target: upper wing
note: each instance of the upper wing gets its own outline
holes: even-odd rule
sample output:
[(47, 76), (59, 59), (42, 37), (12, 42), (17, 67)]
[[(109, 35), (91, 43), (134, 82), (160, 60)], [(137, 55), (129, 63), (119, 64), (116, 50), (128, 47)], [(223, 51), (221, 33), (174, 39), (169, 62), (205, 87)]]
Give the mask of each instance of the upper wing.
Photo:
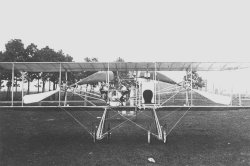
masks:
[(0, 62), (0, 68), (11, 70), (14, 67), (15, 70), (32, 72), (56, 72), (63, 71), (61, 72), (70, 71), (108, 71), (106, 70), (115, 71), (155, 71), (153, 70), (160, 71), (184, 71), (190, 69), (197, 71), (213, 71), (232, 70), (241, 69), (250, 67), (250, 63), (244, 62)]

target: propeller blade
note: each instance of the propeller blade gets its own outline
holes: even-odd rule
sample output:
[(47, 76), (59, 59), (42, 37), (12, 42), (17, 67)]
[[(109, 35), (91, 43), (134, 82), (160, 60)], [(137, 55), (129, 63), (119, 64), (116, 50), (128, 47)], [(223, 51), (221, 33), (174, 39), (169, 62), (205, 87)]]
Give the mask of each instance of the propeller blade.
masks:
[(27, 95), (26, 94), (23, 98), (23, 102), (26, 104), (35, 103), (35, 102), (39, 102), (48, 97), (51, 96), (56, 93), (59, 92), (59, 89), (56, 90), (42, 93)]
[(220, 95), (212, 93), (202, 91), (194, 89), (193, 90), (193, 91), (199, 94), (212, 101), (219, 104), (229, 105), (231, 102), (231, 97), (226, 96), (222, 95)]

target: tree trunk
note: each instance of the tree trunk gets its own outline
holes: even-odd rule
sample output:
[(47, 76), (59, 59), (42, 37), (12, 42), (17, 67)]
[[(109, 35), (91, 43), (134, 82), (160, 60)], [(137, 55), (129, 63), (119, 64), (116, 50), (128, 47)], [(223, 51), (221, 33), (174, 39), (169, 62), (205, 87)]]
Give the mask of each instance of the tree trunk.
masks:
[(40, 86), (39, 81), (39, 77), (38, 80), (38, 94), (39, 92), (39, 84)]
[(8, 85), (11, 85), (11, 81), (9, 79), (7, 82), (7, 87), (6, 100), (10, 100), (10, 96), (11, 86)]
[(45, 91), (45, 81), (43, 81), (42, 93), (43, 92)]
[[(55, 84), (55, 82), (53, 82), (53, 90), (55, 90), (56, 89)], [(56, 100), (56, 94), (52, 95), (54, 96), (54, 100)]]
[(27, 94), (31, 93), (30, 92), (30, 80), (28, 78), (28, 85)]
[(53, 82), (53, 90), (55, 90), (56, 89), (55, 82)]
[(50, 88), (51, 85), (51, 81), (49, 79), (49, 92), (51, 89), (50, 90), (51, 86)]
[(15, 80), (16, 89), (15, 91), (17, 94), (17, 77)]
[(10, 89), (12, 88), (8, 87), (7, 90), (6, 99), (9, 100), (10, 100)]

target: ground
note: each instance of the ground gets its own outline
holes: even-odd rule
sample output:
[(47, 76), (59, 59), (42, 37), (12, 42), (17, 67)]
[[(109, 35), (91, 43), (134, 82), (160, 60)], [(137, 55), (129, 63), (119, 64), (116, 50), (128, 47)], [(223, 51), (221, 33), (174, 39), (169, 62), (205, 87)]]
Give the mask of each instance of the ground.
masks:
[[(146, 131), (136, 127), (132, 124), (128, 123), (113, 132), (109, 142), (105, 141), (94, 143), (89, 134), (69, 116), (63, 111), (52, 111), (50, 112), (41, 110), (31, 111), (16, 111), (0, 108), (0, 166), (52, 166), (56, 165), (60, 166), (105, 165), (197, 165), (233, 165), (250, 165), (250, 110), (245, 109), (239, 110), (215, 111), (189, 111), (183, 119), (169, 135), (166, 145), (153, 138), (151, 145), (147, 143), (147, 135)], [(166, 123), (169, 130), (174, 123), (184, 112), (180, 111), (174, 113), (170, 116), (161, 120)], [(90, 117), (83, 112), (79, 111), (75, 111), (71, 113), (78, 118), (83, 124), (90, 125)], [(150, 163), (148, 160), (149, 156), (155, 159), (156, 163)], [(171, 112), (161, 112), (158, 114), (162, 117)]]

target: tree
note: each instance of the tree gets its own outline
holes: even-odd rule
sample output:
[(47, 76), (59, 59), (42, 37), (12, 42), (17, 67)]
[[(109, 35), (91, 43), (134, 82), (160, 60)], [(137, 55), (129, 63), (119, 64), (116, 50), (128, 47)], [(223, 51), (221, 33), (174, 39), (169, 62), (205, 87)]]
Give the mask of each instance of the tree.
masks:
[(34, 58), (35, 54), (40, 50), (36, 47), (38, 46), (33, 43), (32, 43), (28, 45), (25, 50), (25, 54), (28, 56), (28, 60), (26, 61), (34, 61)]
[(93, 58), (85, 57), (84, 60), (86, 62), (98, 62), (98, 58)]
[[(201, 88), (205, 86), (205, 83), (202, 78), (197, 72), (198, 71), (192, 71), (192, 88), (195, 89)], [(185, 76), (184, 77), (184, 81), (186, 81), (190, 83), (191, 85), (191, 72), (189, 71), (186, 72), (189, 73)]]
[[(0, 90), (1, 92), (1, 88), (5, 86), (1, 85), (3, 84), (3, 78), (4, 80), (3, 74), (1, 69), (0, 72)], [(3, 54), (0, 50), (0, 62), (3, 62), (4, 60)]]
[[(5, 45), (5, 49), (6, 49), (1, 59), (6, 62), (23, 62), (28, 61), (28, 57), (29, 58), (25, 51), (24, 45), (21, 40), (22, 39), (12, 39), (6, 44)], [(8, 88), (7, 92), (7, 96), (5, 97), (9, 98), (10, 96), (10, 88), (12, 84), (11, 82), (12, 76), (11, 71), (2, 71), (1, 76), (3, 72), (4, 74), (2, 75), (4, 75), (3, 79), (7, 80), (7, 84), (6, 85)], [(16, 85), (16, 91), (17, 89), (18, 84), (17, 82), (20, 78), (21, 75), (20, 72), (15, 72), (14, 78), (15, 82), (14, 85)]]
[[(6, 44), (5, 45), (6, 51), (4, 52), (0, 52), (0, 61), (9, 62), (72, 62), (74, 58), (67, 54), (65, 55), (61, 49), (57, 52), (47, 46), (45, 48), (39, 49), (36, 47), (38, 46), (33, 43), (29, 44), (25, 49), (24, 45), (20, 39), (12, 39)], [(55, 87), (58, 82), (59, 73), (58, 72), (52, 73), (41, 73), (29, 72), (25, 74), (25, 78), (28, 82), (28, 92), (27, 90), (28, 94), (30, 90), (30, 84), (34, 79), (38, 79), (39, 82), (40, 78), (43, 82), (43, 85), (42, 90), (44, 91), (46, 81), (51, 81), (55, 84), (53, 85), (54, 89)], [(3, 70), (1, 68), (0, 73), (0, 91), (1, 89), (1, 85), (3, 81), (1, 80), (7, 80), (7, 82), (6, 86), (8, 87), (7, 96), (8, 97), (10, 93), (10, 89), (12, 84), (12, 75), (11, 71)], [(21, 79), (20, 78), (21, 74), (20, 73), (15, 71), (14, 85), (18, 86), (18, 82), (17, 81)], [(73, 73), (68, 73), (68, 78), (74, 77)], [(64, 77), (63, 73), (62, 75), (62, 79)], [(39, 85), (38, 87), (38, 92), (39, 90)]]
[(25, 51), (24, 45), (21, 40), (22, 39), (14, 39), (10, 40), (5, 46), (6, 50), (4, 53), (5, 58), (3, 59), (7, 62), (24, 62), (28, 60), (28, 56)]
[[(34, 59), (35, 54), (40, 50), (36, 47), (38, 46), (33, 43), (32, 43), (26, 47), (25, 51), (28, 57), (28, 61), (35, 61), (35, 57)], [(26, 72), (25, 79), (26, 79), (28, 83), (27, 94), (31, 93), (30, 92), (30, 82), (32, 82), (35, 78), (36, 80), (37, 74), (37, 73), (32, 72), (28, 72), (27, 74)]]
[(0, 62), (4, 62), (4, 55), (2, 51), (0, 51)]

